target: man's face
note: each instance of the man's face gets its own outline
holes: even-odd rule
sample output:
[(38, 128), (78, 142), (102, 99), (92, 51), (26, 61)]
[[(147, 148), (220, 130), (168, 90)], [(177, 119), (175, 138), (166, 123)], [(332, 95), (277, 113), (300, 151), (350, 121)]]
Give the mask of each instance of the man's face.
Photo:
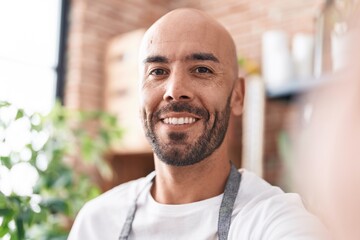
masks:
[(211, 155), (222, 143), (226, 133), (231, 110), (231, 96), (236, 75), (220, 39), (216, 36), (216, 32), (212, 32), (207, 29), (195, 29), (188, 27), (181, 30), (181, 26), (176, 30), (170, 30), (165, 27), (158, 29), (147, 36), (141, 56), (142, 65), (141, 69), (142, 81), (141, 93), (142, 97), (142, 117), (146, 135), (152, 146), (155, 153), (159, 159), (168, 164), (175, 166), (184, 166), (194, 164)]

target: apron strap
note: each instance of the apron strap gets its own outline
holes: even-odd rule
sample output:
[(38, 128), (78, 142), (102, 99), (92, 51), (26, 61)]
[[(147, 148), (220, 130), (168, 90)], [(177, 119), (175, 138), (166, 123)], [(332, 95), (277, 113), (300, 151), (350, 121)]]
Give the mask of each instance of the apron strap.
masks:
[(128, 237), (130, 234), (131, 229), (133, 220), (134, 220), (136, 209), (136, 204), (133, 204), (129, 210), (128, 213), (127, 217), (124, 224), (120, 235), (118, 239), (121, 240), (128, 240)]
[(133, 201), (133, 203), (130, 208), (127, 214), (127, 216), (124, 224), (119, 237), (118, 240), (128, 240), (131, 230), (133, 221), (134, 219), (137, 208), (137, 201), (139, 197), (146, 187), (147, 186), (152, 182), (155, 176), (155, 172), (152, 172), (145, 178), (144, 183), (142, 187), (138, 193), (136, 197)]
[(240, 173), (232, 163), (231, 170), (231, 171), (226, 184), (222, 201), (219, 212), (218, 225), (218, 236), (219, 240), (225, 240), (227, 239), (230, 227), (233, 208), (234, 208), (234, 205), (239, 188), (241, 180), (241, 175)]

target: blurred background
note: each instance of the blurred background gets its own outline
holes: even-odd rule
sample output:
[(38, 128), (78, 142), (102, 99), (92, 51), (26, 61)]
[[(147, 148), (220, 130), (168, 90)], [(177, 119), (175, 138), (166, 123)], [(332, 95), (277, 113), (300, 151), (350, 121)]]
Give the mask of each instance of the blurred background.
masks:
[[(84, 202), (116, 185), (145, 175), (154, 169), (152, 152), (143, 135), (138, 114), (138, 79), (137, 62), (138, 46), (144, 32), (153, 22), (166, 13), (176, 8), (189, 7), (203, 10), (219, 21), (232, 35), (236, 44), (241, 75), (246, 79), (247, 91), (244, 116), (230, 118), (231, 159), (237, 167), (245, 167), (263, 177), (272, 184), (280, 186), (286, 191), (297, 191), (294, 169), (299, 159), (294, 157), (294, 139), (311, 120), (315, 110), (312, 98), (299, 98), (330, 81), (330, 75), (343, 69), (346, 61), (345, 47), (352, 28), (349, 18), (359, 9), (357, 0), (192, 0), (100, 0), (96, 1), (84, 0), (0, 0), (0, 194), (0, 239), (65, 239), (74, 217)], [(46, 220), (48, 225), (40, 226)]]

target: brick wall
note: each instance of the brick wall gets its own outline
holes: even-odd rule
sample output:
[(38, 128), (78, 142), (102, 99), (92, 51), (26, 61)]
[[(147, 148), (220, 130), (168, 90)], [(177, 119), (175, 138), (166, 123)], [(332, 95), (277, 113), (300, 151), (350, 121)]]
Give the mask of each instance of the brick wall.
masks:
[[(150, 26), (155, 20), (168, 11), (180, 7), (192, 7), (204, 10), (221, 22), (231, 33), (236, 42), (238, 54), (242, 57), (248, 58), (260, 63), (260, 50), (261, 35), (265, 30), (274, 29), (283, 29), (291, 36), (297, 32), (313, 32), (314, 16), (322, 0), (227, 0), (176, 0), (172, 1), (160, 0), (73, 0), (70, 15), (70, 30), (68, 46), (68, 67), (65, 100), (65, 104), (71, 108), (92, 109), (102, 109), (104, 105), (104, 61), (106, 45), (113, 36), (136, 29)], [(265, 178), (274, 184), (278, 183), (281, 166), (276, 145), (278, 134), (284, 126), (284, 120), (290, 110), (289, 104), (280, 101), (268, 100), (266, 114), (265, 134), (266, 138), (265, 145)], [(237, 134), (241, 134), (239, 130)]]
[(87, 109), (103, 109), (104, 76), (106, 47), (108, 43), (114, 36), (139, 28), (147, 27), (158, 18), (169, 10), (166, 4), (167, 0), (156, 0), (148, 1), (134, 0), (130, 1), (106, 0), (73, 0), (71, 2), (69, 39), (67, 56), (68, 62), (65, 99), (65, 105), (72, 108)]
[(256, 0), (215, 0), (211, 1), (207, 0), (198, 0), (197, 7), (201, 8), (217, 19), (227, 28), (234, 38), (237, 46), (238, 54), (248, 57), (259, 61), (261, 48), (260, 47), (261, 35), (265, 30), (274, 29), (282, 29), (286, 31), (291, 35), (299, 31), (313, 32), (313, 18), (318, 6), (321, 1), (317, 0)]

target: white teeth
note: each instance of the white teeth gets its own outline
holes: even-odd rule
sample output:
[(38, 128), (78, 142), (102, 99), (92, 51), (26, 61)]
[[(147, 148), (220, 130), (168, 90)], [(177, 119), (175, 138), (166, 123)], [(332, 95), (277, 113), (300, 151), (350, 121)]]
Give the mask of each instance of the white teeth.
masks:
[(196, 120), (195, 118), (189, 117), (182, 117), (180, 118), (166, 118), (162, 121), (165, 122), (163, 123), (175, 125), (190, 124), (195, 122)]

